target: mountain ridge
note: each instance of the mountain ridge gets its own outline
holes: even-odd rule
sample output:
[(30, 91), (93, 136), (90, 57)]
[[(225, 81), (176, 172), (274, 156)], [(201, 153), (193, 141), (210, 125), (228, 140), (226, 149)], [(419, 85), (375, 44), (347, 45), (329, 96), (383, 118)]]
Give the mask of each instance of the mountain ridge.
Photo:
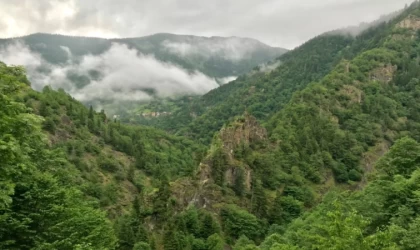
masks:
[(213, 36), (193, 35), (183, 34), (179, 34), (167, 32), (160, 32), (142, 36), (119, 37), (106, 38), (106, 37), (85, 36), (77, 35), (71, 35), (58, 33), (36, 32), (25, 35), (13, 37), (6, 37), (0, 38), (0, 40), (5, 40), (18, 39), (33, 36), (46, 35), (77, 38), (97, 39), (100, 40), (109, 40), (111, 41), (116, 40), (137, 39), (142, 38), (146, 38), (158, 36), (163, 36), (184, 37), (199, 38), (216, 39), (220, 38), (224, 39), (229, 38), (237, 38), (241, 39), (250, 40), (263, 44), (269, 47), (282, 49), (289, 50), (280, 46), (273, 46), (263, 42), (257, 39), (249, 37), (235, 36), (236, 35), (229, 36), (211, 35)]
[[(0, 161), (0, 183), (5, 191), (0, 193), (0, 210), (6, 217), (0, 216), (0, 246), (23, 248), (70, 248), (77, 243), (81, 249), (115, 248), (119, 249), (194, 250), (292, 250), (330, 249), (381, 250), (419, 249), (420, 201), (420, 6), (418, 1), (391, 21), (372, 28), (356, 37), (340, 36), (319, 36), (281, 57), (282, 63), (275, 70), (265, 71), (258, 68), (200, 98), (196, 107), (186, 100), (185, 110), (179, 114), (179, 124), (169, 124), (179, 135), (171, 135), (155, 128), (126, 124), (84, 106), (62, 90), (55, 91), (47, 87), (41, 92), (31, 90), (23, 68), (0, 65), (0, 103), (10, 108), (0, 110), (0, 153), (6, 152), (5, 161)], [(61, 183), (62, 191), (72, 198), (76, 189), (85, 200), (94, 201), (89, 205), (76, 198), (62, 203), (54, 183)], [(41, 204), (51, 210), (39, 209), (27, 204)], [(184, 120), (193, 120), (193, 125), (181, 126)], [(85, 219), (91, 225), (98, 225), (99, 233), (85, 223)], [(41, 133), (50, 138), (50, 143), (41, 139)], [(28, 174), (22, 166), (30, 166)], [(68, 227), (61, 227), (63, 220)]]
[[(97, 109), (106, 107), (107, 111), (111, 111), (126, 101), (137, 103), (146, 103), (156, 98), (176, 97), (188, 95), (201, 95), (249, 71), (255, 67), (273, 60), (284, 53), (285, 49), (271, 47), (253, 39), (232, 37), (227, 38), (215, 37), (182, 36), (162, 33), (146, 37), (119, 39), (108, 39), (84, 37), (76, 37), (38, 33), (23, 37), (11, 39), (0, 39), (0, 55), (7, 64), (22, 64), (27, 67), (29, 78), (37, 90), (41, 90), (45, 86), (50, 84), (54, 89), (62, 88), (86, 104), (91, 104)], [(124, 78), (123, 84), (119, 81)]]

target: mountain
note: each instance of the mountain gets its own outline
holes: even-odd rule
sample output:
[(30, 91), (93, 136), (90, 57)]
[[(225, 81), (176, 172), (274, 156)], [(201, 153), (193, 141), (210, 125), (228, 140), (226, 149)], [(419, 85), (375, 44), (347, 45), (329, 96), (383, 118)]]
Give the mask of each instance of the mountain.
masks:
[[(266, 122), (289, 102), (296, 91), (302, 90), (312, 83), (322, 79), (343, 60), (350, 60), (366, 50), (373, 49), (388, 31), (387, 21), (375, 24), (357, 36), (353, 36), (343, 30), (342, 32), (336, 31), (328, 32), (312, 39), (301, 46), (279, 57), (276, 61), (272, 62), (273, 67), (268, 70), (263, 67), (257, 68), (226, 85), (213, 90), (199, 98), (195, 98), (188, 102), (180, 102), (180, 107), (174, 108), (171, 116), (152, 120), (138, 120), (137, 122), (148, 124), (164, 129), (173, 133), (183, 134), (202, 141), (208, 143), (216, 131), (224, 124), (230, 121), (236, 116), (240, 115), (247, 111), (262, 122)], [(388, 16), (385, 20), (397, 15), (395, 13)], [(129, 114), (125, 119), (129, 121)]]
[[(9, 67), (0, 62), (0, 104), (7, 108), (0, 111), (0, 128), (1, 178), (0, 209), (1, 213), (0, 248), (5, 249), (72, 249), (77, 246), (83, 249), (114, 249), (118, 244), (124, 249), (124, 241), (117, 242), (118, 235), (115, 226), (119, 230), (131, 226), (131, 209), (133, 204), (154, 197), (155, 187), (167, 185), (169, 181), (192, 175), (205, 152), (204, 147), (185, 138), (176, 137), (161, 131), (146, 127), (132, 127), (108, 118), (103, 112), (97, 113), (92, 108), (88, 109), (82, 104), (63, 91), (55, 91), (47, 87), (41, 93), (30, 89), (23, 67)], [(141, 213), (152, 215), (158, 211), (146, 211), (144, 206)]]
[(346, 53), (344, 49), (352, 43), (354, 38), (350, 36), (345, 36), (341, 35), (322, 35), (309, 41), (300, 47), (285, 54), (270, 64), (258, 67), (228, 84), (219, 87), (198, 98), (184, 99), (179, 100), (173, 107), (166, 107), (159, 102), (157, 106), (152, 103), (146, 106), (146, 111), (150, 110), (159, 112), (170, 111), (171, 115), (153, 119), (133, 116), (132, 112), (127, 114), (122, 109), (118, 113), (123, 121), (137, 122), (152, 125), (174, 133), (187, 134), (192, 137), (209, 143), (214, 133), (224, 124), (236, 116), (248, 111), (257, 118), (267, 118), (288, 102), (294, 92), (303, 88), (312, 81), (318, 80), (330, 71)]
[[(242, 114), (246, 111), (261, 120), (266, 120), (285, 105), (290, 99), (295, 91), (303, 89), (310, 83), (321, 79), (340, 62), (341, 58), (354, 56), (359, 49), (351, 44), (356, 43), (356, 39), (350, 36), (342, 35), (322, 35), (309, 41), (300, 47), (281, 56), (276, 63), (281, 65), (269, 71), (257, 69), (250, 73), (241, 76), (233, 82), (215, 89), (191, 102), (182, 102), (183, 106), (175, 111), (171, 116), (158, 119), (154, 125), (160, 128), (176, 133), (185, 134), (208, 143), (214, 133), (225, 123), (229, 121), (234, 117)], [(371, 37), (363, 38), (361, 37), (357, 39), (362, 42), (367, 40)], [(184, 124), (189, 124), (185, 129)], [(361, 45), (360, 49), (365, 49)]]
[(167, 34), (157, 34), (145, 37), (117, 39), (107, 39), (83, 37), (75, 37), (37, 33), (29, 36), (9, 39), (0, 39), (0, 56), (7, 64), (24, 65), (34, 88), (40, 91), (45, 85), (50, 85), (55, 89), (63, 88), (73, 96), (87, 104), (92, 104), (97, 110), (106, 107), (108, 113), (123, 104), (133, 104), (146, 103), (157, 98), (175, 98), (187, 95), (200, 95), (232, 80), (259, 65), (274, 59), (288, 50), (271, 47), (253, 39), (233, 37), (203, 37)]
[(234, 37), (201, 37), (185, 35), (161, 34), (156, 34), (151, 36), (137, 38), (117, 39), (110, 41), (124, 43), (140, 51), (141, 53), (154, 55), (159, 60), (178, 64), (184, 68), (190, 70), (197, 70), (211, 77), (220, 78), (243, 75), (256, 66), (270, 61), (287, 52), (287, 49), (271, 47), (254, 39)]
[(249, 71), (254, 67), (274, 59), (287, 51), (287, 49), (271, 47), (256, 40), (248, 38), (230, 37), (203, 37), (187, 35), (180, 35), (161, 33), (144, 37), (116, 39), (106, 39), (86, 37), (79, 37), (39, 33), (17, 38), (5, 39), (0, 39), (0, 45), (9, 44), (20, 41), (28, 45), (31, 51), (42, 55), (45, 60), (53, 64), (64, 64), (70, 59), (70, 55), (78, 57), (89, 55), (99, 55), (110, 49), (113, 43), (126, 45), (144, 55), (151, 55), (160, 61), (177, 65), (189, 71), (199, 71), (211, 77), (220, 78), (240, 75)]
[(8, 109), (0, 109), (0, 191), (0, 247), (7, 249), (225, 249), (259, 249), (263, 250), (296, 249), (419, 249), (420, 135), (420, 5), (417, 1), (397, 16), (354, 37), (335, 34), (323, 34), (284, 55), (269, 69), (256, 68), (245, 75), (201, 97), (180, 99), (178, 103), (163, 103), (169, 107), (176, 104), (182, 107), (153, 125), (176, 131), (176, 136), (155, 128), (126, 124), (84, 106), (64, 91), (45, 88), (41, 93), (31, 89), (23, 68), (0, 64), (0, 104)]

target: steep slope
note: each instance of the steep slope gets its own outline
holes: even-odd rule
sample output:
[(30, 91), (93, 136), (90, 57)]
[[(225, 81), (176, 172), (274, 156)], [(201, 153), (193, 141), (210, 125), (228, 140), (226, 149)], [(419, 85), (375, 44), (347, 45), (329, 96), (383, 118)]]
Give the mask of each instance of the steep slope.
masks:
[[(418, 4), (414, 4), (393, 20), (364, 34), (363, 38), (356, 39), (345, 51), (350, 56), (341, 58), (330, 72), (294, 93), (282, 109), (273, 115), (267, 122), (268, 139), (262, 129), (248, 114), (225, 125), (220, 132), (215, 134), (209, 154), (201, 164), (196, 181), (177, 180), (175, 196), (184, 201), (184, 206), (191, 203), (219, 214), (225, 241), (231, 245), (236, 244), (235, 249), (245, 249), (261, 242), (263, 236), (274, 232), (283, 233), (291, 222), (287, 238), (274, 235), (261, 244), (261, 249), (273, 249), (266, 245), (277, 243), (280, 249), (311, 249), (313, 243), (323, 249), (350, 244), (357, 249), (381, 249), (400, 246), (416, 246), (414, 233), (418, 224), (416, 217), (418, 213), (413, 198), (418, 191), (417, 172), (410, 172), (418, 168), (418, 143), (411, 139), (402, 140), (408, 152), (396, 145), (398, 152), (386, 154), (392, 144), (401, 137), (409, 136), (419, 141), (418, 91), (419, 53), (419, 31), (420, 10)], [(377, 206), (371, 207), (357, 201), (357, 194), (343, 205), (339, 201), (329, 200), (312, 216), (318, 217), (315, 226), (311, 226), (312, 218), (305, 222), (306, 227), (313, 231), (317, 239), (300, 229), (302, 221), (292, 222), (306, 210), (317, 204), (326, 193), (333, 189), (360, 189), (368, 186), (363, 202), (377, 199), (384, 207)], [(377, 171), (385, 171), (388, 176), (387, 182), (379, 181), (367, 185), (369, 179), (376, 175)], [(392, 221), (400, 231), (382, 231), (380, 226), (387, 226)], [(188, 235), (174, 220), (175, 231), (182, 231), (177, 236)], [(249, 143), (256, 134), (262, 145)], [(392, 196), (399, 192), (405, 193), (401, 197), (402, 205), (398, 205), (400, 200)], [(380, 191), (382, 185), (389, 185), (389, 194)], [(190, 186), (197, 186), (198, 192), (189, 191)], [(341, 223), (342, 229), (335, 227), (335, 223)], [(411, 223), (402, 223), (405, 218)], [(351, 208), (361, 210), (354, 213)], [(385, 214), (374, 214), (382, 210)], [(384, 159), (377, 163), (385, 153)]]
[[(81, 190), (81, 195), (69, 206), (87, 206), (88, 222), (98, 223), (106, 244), (96, 234), (90, 238), (91, 226), (84, 231), (87, 235), (76, 234), (64, 247), (73, 246), (80, 236), (82, 248), (89, 244), (100, 249), (104, 244), (122, 249), (281, 249), (418, 249), (419, 194), (420, 62), (420, 5), (416, 2), (397, 17), (354, 38), (336, 35), (320, 36), (279, 59), (284, 63), (274, 70), (263, 72), (257, 70), (197, 100), (185, 100), (186, 109), (179, 113), (178, 121), (198, 116), (188, 128), (180, 128), (173, 119), (173, 129), (210, 143), (208, 150), (196, 142), (151, 128), (123, 124), (85, 107), (63, 91), (56, 91), (46, 88), (40, 93), (28, 89), (16, 95), (14, 87), (28, 84), (22, 69), (0, 65), (2, 93), (0, 102), (12, 109), (0, 110), (0, 128), (7, 136), (0, 135), (0, 151), (16, 157), (7, 157), (1, 168), (2, 173), (0, 199), (0, 210), (14, 219), (31, 211), (29, 219), (19, 222), (35, 221), (22, 237), (14, 223), (0, 216), (1, 239), (12, 239), (1, 244), (18, 248), (21, 238), (28, 235), (29, 242), (25, 249), (36, 245), (34, 232), (47, 232), (39, 239), (47, 244), (59, 237), (58, 246), (65, 244), (64, 237), (85, 226), (74, 227), (69, 221), (71, 230), (52, 234), (54, 226), (37, 227), (40, 221), (49, 221), (47, 216), (39, 218), (36, 210), (23, 204), (39, 204), (48, 207), (48, 199), (44, 200), (42, 195), (33, 198), (32, 186), (41, 187), (45, 182), (39, 181), (19, 168), (35, 164), (34, 173), (45, 172), (65, 187)], [(86, 199), (94, 202), (94, 206), (105, 210), (114, 223), (113, 231), (109, 226), (109, 221), (90, 204), (85, 204)], [(49, 140), (37, 140), (41, 125)], [(33, 113), (45, 117), (27, 130), (21, 129), (41, 118)], [(69, 211), (70, 219), (80, 216)], [(57, 204), (57, 211), (62, 211), (62, 204)], [(18, 80), (18, 85), (7, 85)], [(57, 160), (52, 155), (62, 155)]]
[(166, 34), (157, 34), (144, 37), (116, 39), (107, 39), (84, 37), (77, 37), (38, 33), (27, 36), (9, 39), (0, 39), (0, 45), (5, 46), (18, 42), (22, 42), (28, 46), (32, 52), (39, 53), (47, 61), (53, 64), (62, 64), (67, 63), (70, 58), (69, 53), (74, 56), (79, 57), (90, 55), (99, 55), (110, 49), (113, 44), (123, 44), (145, 55), (151, 55), (163, 62), (167, 62), (181, 67), (189, 71), (199, 71), (210, 77), (217, 78), (236, 76), (247, 72), (257, 65), (270, 61), (274, 59), (287, 51), (286, 49), (271, 47), (256, 40), (247, 38), (229, 37), (203, 37), (182, 35)]
[[(146, 127), (133, 127), (121, 124), (115, 120), (107, 118), (103, 112), (97, 113), (91, 109), (89, 110), (63, 91), (55, 91), (47, 87), (40, 93), (31, 90), (23, 99), (27, 105), (33, 109), (35, 113), (45, 117), (43, 127), (49, 134), (49, 141), (52, 147), (62, 149), (66, 152), (68, 160), (74, 164), (82, 174), (86, 184), (83, 188), (86, 193), (98, 199), (103, 207), (112, 206), (107, 209), (115, 215), (120, 215), (130, 208), (133, 199), (141, 188), (145, 185), (150, 189), (154, 182), (163, 176), (173, 179), (183, 176), (187, 176), (192, 174), (203, 152), (203, 147), (185, 139), (169, 135), (161, 131)], [(151, 184), (150, 177), (156, 178)]]
[[(231, 118), (242, 113), (246, 110), (260, 119), (264, 119), (287, 103), (294, 91), (304, 88), (310, 82), (318, 79), (327, 73), (337, 62), (342, 55), (338, 53), (351, 43), (352, 37), (336, 36), (321, 36), (310, 41), (299, 48), (283, 55), (273, 66), (274, 70), (257, 68), (251, 73), (241, 76), (237, 80), (213, 90), (197, 100), (184, 105), (181, 110), (175, 112), (168, 118), (158, 120), (157, 126), (169, 130), (187, 134), (195, 138), (203, 139), (207, 144), (214, 133)], [(185, 124), (189, 124), (187, 129), (181, 131)], [(306, 71), (301, 70), (306, 67)]]
[[(420, 6), (417, 2), (381, 28), (381, 32), (365, 41), (362, 49), (349, 60), (343, 59), (323, 78), (294, 93), (290, 101), (270, 119), (267, 125), (270, 143), (266, 147), (254, 149), (247, 148), (244, 173), (236, 175), (231, 167), (238, 164), (231, 157), (235, 151), (236, 131), (248, 131), (239, 129), (229, 130), (227, 137), (223, 136), (225, 129), (214, 137), (212, 147), (218, 146), (219, 151), (214, 149), (209, 154), (215, 158), (202, 162), (201, 171), (206, 177), (203, 182), (217, 184), (226, 195), (222, 196), (208, 192), (197, 198), (213, 208), (216, 201), (227, 242), (236, 242), (234, 249), (257, 249), (254, 243), (259, 244), (262, 235), (270, 231), (272, 235), (262, 242), (259, 249), (381, 249), (417, 249), (419, 245), (417, 237), (419, 219), (418, 204), (419, 134), (420, 115), (418, 115), (420, 58)], [(251, 189), (246, 191), (247, 181), (241, 183), (245, 193), (252, 197), (250, 201), (245, 198), (223, 200), (229, 197), (231, 177), (247, 176), (251, 168)], [(366, 189), (350, 195), (333, 192), (326, 196), (323, 203), (313, 211), (294, 221), (304, 211), (304, 207), (312, 207), (319, 198), (334, 187), (344, 189)], [(258, 225), (258, 218), (267, 220), (271, 227)], [(234, 121), (231, 126), (235, 128), (246, 128), (246, 125)], [(257, 191), (259, 184), (268, 189)], [(236, 182), (232, 189), (242, 186)], [(254, 214), (256, 218), (249, 215), (244, 209)], [(278, 191), (274, 197), (270, 189)], [(238, 206), (226, 205), (230, 202)]]
[(295, 91), (301, 90), (314, 81), (318, 81), (327, 74), (343, 59), (352, 59), (361, 52), (375, 47), (380, 39), (384, 36), (387, 29), (387, 24), (383, 23), (366, 31), (355, 38), (340, 34), (332, 34), (328, 33), (317, 37), (309, 41), (298, 48), (280, 57), (273, 67), (256, 68), (255, 71), (240, 77), (235, 81), (214, 90), (192, 102), (184, 102), (182, 108), (173, 113), (172, 116), (158, 119), (154, 125), (167, 130), (190, 136), (208, 143), (215, 131), (235, 116), (247, 111), (261, 121), (266, 121), (276, 112), (282, 109), (291, 98)]
[(161, 33), (146, 37), (119, 39), (111, 40), (114, 42), (119, 42), (127, 44), (143, 53), (153, 55), (160, 60), (177, 64), (189, 70), (198, 70), (209, 76), (219, 78), (241, 75), (249, 71), (254, 67), (272, 60), (285, 53), (286, 49), (271, 47), (253, 39), (234, 37), (201, 37), (185, 35), (178, 35)]
[(233, 37), (203, 37), (167, 34), (158, 34), (146, 37), (117, 39), (106, 39), (83, 37), (73, 37), (38, 33), (23, 37), (8, 39), (0, 39), (0, 56), (5, 63), (25, 66), (33, 86), (37, 90), (41, 90), (44, 86), (51, 85), (53, 89), (63, 89), (82, 102), (87, 105), (92, 105), (96, 110), (105, 109), (108, 115), (127, 115), (130, 120), (139, 114), (135, 112), (140, 105), (156, 100), (167, 100), (179, 98), (186, 96), (198, 96), (222, 85), (249, 71), (256, 66), (272, 60), (286, 52), (285, 49), (271, 47), (253, 39)]
[(379, 40), (376, 48), (365, 51), (350, 61), (344, 60), (329, 74), (319, 82), (310, 85), (302, 91), (295, 93), (287, 107), (272, 117), (269, 123), (272, 133), (272, 138), (283, 142), (280, 152), (286, 165), (298, 163), (302, 171), (316, 179), (320, 178), (312, 175), (312, 171), (317, 172), (326, 168), (332, 169), (338, 181), (345, 182), (349, 179), (358, 181), (361, 172), (369, 171), (368, 164), (361, 166), (360, 161), (369, 149), (385, 146), (404, 135), (409, 135), (418, 139), (417, 125), (419, 121), (417, 114), (417, 83), (419, 64), (418, 46), (419, 42), (417, 20), (418, 11), (415, 7), (411, 12), (407, 11), (388, 24), (386, 35)]
[[(113, 249), (119, 244), (121, 249), (131, 249), (132, 245), (124, 240), (127, 235), (121, 231), (130, 226), (134, 207), (141, 201), (149, 207), (141, 213), (154, 214), (154, 200), (161, 195), (156, 194), (156, 188), (180, 177), (192, 175), (206, 149), (186, 139), (169, 135), (162, 131), (145, 127), (134, 127), (121, 124), (115, 120), (108, 119), (104, 113), (96, 113), (92, 108), (88, 109), (63, 91), (55, 91), (47, 87), (40, 93), (29, 88), (24, 69), (20, 67), (9, 67), (0, 63), (1, 103), (7, 109), (0, 112), (2, 171), (1, 185), (5, 192), (1, 193), (1, 246), (7, 248), (29, 249), (37, 246), (41, 247), (63, 248), (74, 247), (78, 244), (85, 250), (90, 243), (92, 249)], [(50, 234), (50, 230), (56, 230), (53, 236), (35, 237), (34, 233)], [(60, 223), (70, 228), (61, 230), (55, 229)], [(39, 203), (39, 205), (29, 209), (26, 204)], [(98, 208), (104, 210), (111, 223)], [(41, 220), (49, 220), (50, 224), (42, 224)], [(18, 231), (20, 226), (28, 228), (24, 230)], [(50, 219), (53, 214), (58, 217)], [(131, 247), (124, 248), (125, 243)], [(49, 197), (43, 200), (42, 195)], [(70, 201), (63, 200), (66, 196)]]
[(78, 174), (74, 166), (68, 162), (60, 150), (53, 149), (46, 142), (45, 134), (41, 131), (42, 118), (33, 114), (20, 102), (16, 102), (15, 98), (19, 99), (28, 89), (28, 82), (22, 68), (8, 67), (0, 62), (0, 127), (0, 219), (0, 248), (5, 249), (71, 249), (75, 248), (90, 249), (103, 249), (116, 247), (117, 241), (114, 230), (109, 220), (105, 218), (105, 213), (98, 210), (93, 203), (87, 201), (78, 188)]

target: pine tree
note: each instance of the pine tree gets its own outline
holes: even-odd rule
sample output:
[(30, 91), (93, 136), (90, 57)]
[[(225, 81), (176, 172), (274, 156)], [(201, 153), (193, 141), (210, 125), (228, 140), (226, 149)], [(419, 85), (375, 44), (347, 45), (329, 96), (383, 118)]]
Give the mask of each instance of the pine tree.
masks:
[(241, 197), (244, 195), (245, 191), (245, 174), (243, 168), (239, 167), (237, 168), (236, 169), (236, 173), (234, 177), (234, 184), (232, 188), (236, 194), (237, 195)]
[(201, 232), (200, 234), (201, 238), (206, 238), (214, 234), (216, 234), (220, 232), (220, 226), (210, 213), (206, 212), (205, 212), (202, 220), (201, 227)]
[(217, 234), (213, 234), (207, 238), (207, 249), (210, 250), (223, 250), (224, 248), (224, 242), (221, 236)]
[(252, 199), (253, 200), (252, 205), (252, 211), (257, 217), (262, 218), (266, 218), (267, 214), (267, 200), (264, 189), (263, 188), (260, 181), (256, 180), (254, 183)]
[(93, 108), (94, 107), (90, 106), (88, 116), (89, 119), (93, 120), (94, 116), (94, 113)]
[(211, 172), (212, 177), (214, 181), (217, 185), (222, 186), (224, 185), (224, 176), (226, 169), (226, 165), (227, 161), (226, 156), (223, 152), (221, 148), (218, 148), (215, 152), (213, 156), (213, 160)]
[(183, 235), (182, 235), (171, 226), (165, 231), (163, 239), (164, 247), (165, 250), (179, 250), (188, 249), (187, 246), (188, 243), (186, 241)]
[(166, 219), (167, 218), (169, 214), (169, 210), (168, 203), (170, 196), (170, 189), (169, 182), (167, 178), (168, 177), (163, 177), (160, 184), (159, 189), (154, 198), (153, 205), (153, 212), (156, 218), (160, 219), (162, 221)]
[(269, 213), (269, 220), (271, 224), (276, 224), (281, 225), (282, 221), (282, 215), (283, 211), (282, 210), (282, 205), (281, 194), (282, 193), (278, 192), (277, 193), (275, 200), (274, 200)]
[(141, 207), (139, 196), (140, 195), (136, 195), (134, 200), (133, 203), (133, 211), (132, 215), (135, 220), (139, 222), (140, 222), (142, 218)]
[(149, 241), (148, 233), (144, 225), (142, 224), (140, 224), (137, 229), (136, 238), (136, 242), (143, 242), (148, 243)]
[(117, 235), (119, 240), (119, 244), (122, 249), (132, 249), (136, 241), (136, 232), (134, 228), (133, 227), (133, 220), (131, 216), (122, 216), (124, 217), (120, 217), (116, 224), (117, 230)]
[(95, 119), (94, 112), (92, 106), (90, 106), (88, 116), (88, 127), (91, 132), (95, 132)]
[(144, 242), (139, 242), (135, 244), (133, 248), (133, 250), (150, 250), (152, 249), (150, 245), (148, 243)]

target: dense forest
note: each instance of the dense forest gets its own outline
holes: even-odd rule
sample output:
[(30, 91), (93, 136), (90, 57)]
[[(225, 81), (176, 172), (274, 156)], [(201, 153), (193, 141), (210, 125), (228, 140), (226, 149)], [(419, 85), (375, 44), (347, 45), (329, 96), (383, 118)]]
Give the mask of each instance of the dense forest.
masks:
[[(0, 46), (5, 46), (19, 42), (26, 44), (32, 52), (39, 53), (45, 60), (54, 65), (59, 65), (67, 62), (71, 59), (77, 62), (82, 56), (91, 55), (101, 55), (115, 44), (125, 45), (131, 49), (134, 49), (144, 55), (150, 55), (155, 57), (160, 61), (172, 64), (177, 65), (191, 72), (199, 71), (210, 77), (218, 78), (241, 75), (247, 72), (257, 65), (270, 61), (285, 53), (288, 50), (281, 48), (271, 47), (254, 39), (234, 37), (207, 37), (180, 35), (165, 33), (160, 33), (148, 36), (132, 38), (108, 39), (89, 37), (68, 36), (42, 33), (38, 33), (27, 36), (7, 39), (0, 39)], [(193, 49), (191, 53), (185, 55), (174, 49), (177, 46), (187, 46)], [(75, 84), (80, 84), (77, 78), (86, 78), (87, 76), (72, 76), (76, 79)], [(236, 58), (234, 53), (242, 52), (240, 57)], [(213, 43), (216, 46), (214, 50), (209, 49)], [(243, 51), (239, 51), (244, 43), (246, 46)]]
[[(138, 114), (156, 112), (157, 110), (141, 112), (140, 106), (163, 99), (176, 99), (191, 96), (201, 95), (212, 89), (224, 84), (249, 71), (256, 66), (273, 60), (288, 50), (281, 48), (271, 47), (254, 39), (235, 37), (206, 37), (160, 33), (144, 37), (109, 39), (90, 37), (67, 36), (55, 34), (37, 33), (26, 36), (4, 39), (0, 39), (0, 56), (5, 64), (24, 64), (33, 88), (39, 91), (45, 86), (50, 85), (56, 89), (62, 88), (87, 106), (91, 105), (96, 109), (106, 109), (108, 116), (118, 115), (125, 121), (128, 115), (132, 118), (141, 118)], [(122, 88), (116, 84), (114, 78), (118, 78), (125, 83)], [(124, 80), (120, 78), (127, 75), (131, 76)], [(94, 90), (101, 88), (100, 94)], [(174, 111), (169, 107), (168, 112)], [(132, 82), (131, 88), (127, 86)]]
[(83, 105), (64, 91), (46, 87), (40, 92), (32, 90), (23, 67), (0, 64), (0, 209), (0, 249), (121, 249), (210, 250), (377, 249), (420, 249), (420, 80), (420, 4), (415, 2), (394, 18), (367, 30), (355, 37), (335, 32), (321, 35), (280, 57), (277, 68), (267, 71), (257, 68), (234, 81), (199, 97), (181, 99), (165, 104), (174, 108), (174, 114), (150, 121), (150, 126), (129, 124)]

